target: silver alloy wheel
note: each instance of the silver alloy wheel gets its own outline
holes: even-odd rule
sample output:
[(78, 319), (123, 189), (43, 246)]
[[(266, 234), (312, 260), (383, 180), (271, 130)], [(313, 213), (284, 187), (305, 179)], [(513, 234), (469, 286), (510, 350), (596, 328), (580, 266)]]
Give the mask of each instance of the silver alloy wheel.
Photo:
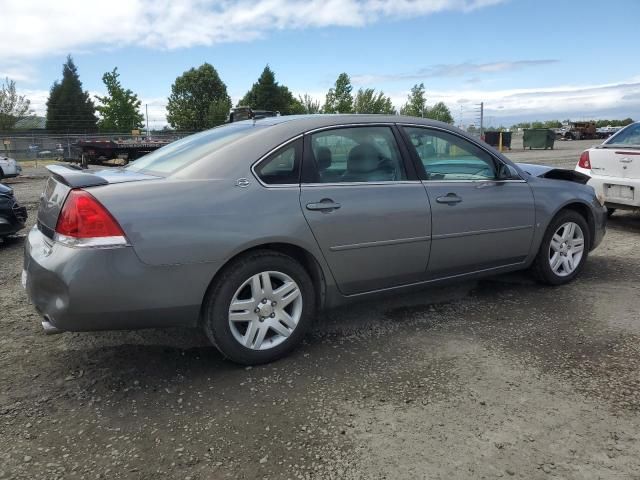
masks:
[(293, 333), (301, 317), (303, 302), (301, 291), (298, 285), (291, 277), (281, 272), (273, 271), (266, 271), (254, 275), (245, 281), (237, 290), (232, 298), (228, 317), (230, 329), (235, 339), (244, 347), (254, 350), (266, 350), (275, 347), (283, 342)]
[(552, 271), (557, 275), (561, 277), (567, 276), (574, 272), (579, 265), (582, 259), (585, 245), (584, 233), (579, 225), (573, 222), (567, 222), (560, 226), (552, 236), (549, 248), (549, 263)]

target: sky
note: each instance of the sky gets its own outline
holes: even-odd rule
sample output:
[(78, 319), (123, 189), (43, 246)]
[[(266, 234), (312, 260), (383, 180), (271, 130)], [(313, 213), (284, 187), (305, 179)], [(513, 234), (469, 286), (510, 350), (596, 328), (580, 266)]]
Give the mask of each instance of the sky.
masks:
[(207, 61), (217, 69), (234, 103), (246, 93), (268, 63), (275, 72), (277, 81), (289, 87), (296, 95), (308, 93), (322, 102), (341, 71), (350, 74), (354, 88), (374, 88), (384, 91), (399, 108), (414, 84), (424, 82), (429, 105), (444, 100), (459, 125), (477, 123), (477, 104), (484, 101), (486, 124), (497, 126), (532, 120), (640, 117), (640, 54), (637, 35), (640, 0), (583, 0), (579, 2), (555, 0), (121, 0), (62, 0), (57, 2), (33, 0), (0, 0), (3, 41), (0, 45), (0, 76), (15, 80), (20, 91), (29, 97), (36, 114), (44, 114), (49, 88), (60, 75), (67, 54), (72, 54), (85, 89), (94, 94), (104, 94), (103, 73), (117, 67), (124, 87), (132, 89), (149, 108), (149, 123), (152, 128), (165, 125), (165, 105), (176, 76)]

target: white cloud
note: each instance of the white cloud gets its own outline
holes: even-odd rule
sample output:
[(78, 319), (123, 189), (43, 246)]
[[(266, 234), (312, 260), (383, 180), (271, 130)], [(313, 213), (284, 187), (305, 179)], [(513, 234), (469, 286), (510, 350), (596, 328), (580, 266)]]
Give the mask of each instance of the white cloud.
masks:
[(227, 42), (249, 41), (264, 35), (273, 30), (295, 29), (334, 26), (359, 27), (386, 19), (405, 18), (451, 10), (466, 12), (500, 3), (505, 0), (180, 0), (113, 0), (109, 2), (78, 0), (51, 1), (47, 0), (2, 0), (2, 28), (4, 41), (0, 43), (0, 58), (4, 61), (101, 48), (115, 48), (129, 46), (170, 49), (206, 46)]
[(538, 59), (532, 60), (503, 61), (486, 63), (474, 63), (468, 62), (452, 64), (440, 64), (420, 69), (413, 72), (388, 74), (363, 74), (351, 76), (353, 83), (360, 84), (373, 84), (381, 82), (387, 82), (413, 80), (419, 80), (428, 78), (447, 77), (458, 77), (470, 75), (489, 74), (520, 70), (525, 68), (553, 64), (558, 62), (558, 60), (552, 59)]

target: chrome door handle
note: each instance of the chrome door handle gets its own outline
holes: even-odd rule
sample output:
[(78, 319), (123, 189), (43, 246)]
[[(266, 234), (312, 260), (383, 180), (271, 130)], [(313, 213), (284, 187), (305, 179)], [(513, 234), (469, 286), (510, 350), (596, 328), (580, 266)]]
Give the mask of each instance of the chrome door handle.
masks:
[(323, 199), (319, 202), (309, 203), (306, 206), (307, 209), (313, 211), (318, 211), (329, 212), (341, 208), (341, 204), (334, 201), (330, 199)]
[(448, 193), (447, 195), (438, 197), (436, 198), (436, 202), (446, 204), (451, 204), (460, 203), (462, 200), (462, 198), (458, 196), (454, 193)]

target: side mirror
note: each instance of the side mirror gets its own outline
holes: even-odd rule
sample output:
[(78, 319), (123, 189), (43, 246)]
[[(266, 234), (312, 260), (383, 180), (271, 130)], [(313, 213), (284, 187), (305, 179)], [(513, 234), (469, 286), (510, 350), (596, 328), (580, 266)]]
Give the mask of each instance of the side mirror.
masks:
[(498, 165), (497, 178), (499, 180), (509, 180), (515, 178), (515, 172), (511, 169), (509, 165), (501, 163)]

